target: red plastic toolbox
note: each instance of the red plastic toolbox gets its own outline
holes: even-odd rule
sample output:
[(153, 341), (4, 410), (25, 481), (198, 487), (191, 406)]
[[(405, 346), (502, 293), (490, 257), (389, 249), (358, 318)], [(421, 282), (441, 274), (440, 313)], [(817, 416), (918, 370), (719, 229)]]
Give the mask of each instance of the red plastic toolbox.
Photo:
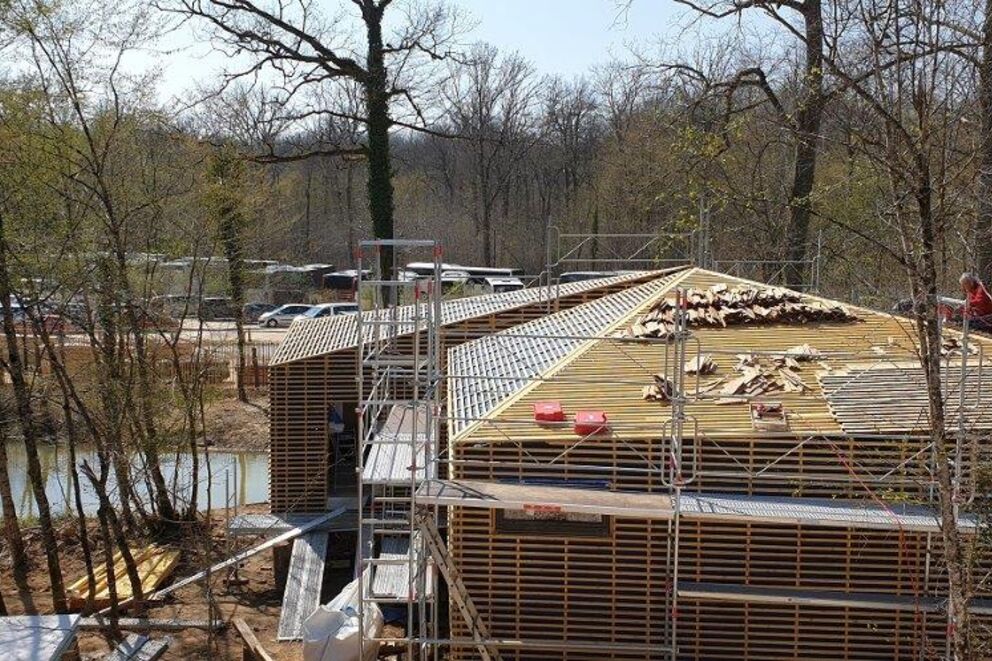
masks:
[(574, 430), (576, 434), (583, 436), (599, 433), (606, 430), (607, 426), (607, 417), (605, 411), (582, 411), (575, 413)]
[(534, 412), (534, 419), (538, 422), (563, 422), (565, 418), (564, 412), (560, 402), (554, 401), (544, 401), (533, 404)]

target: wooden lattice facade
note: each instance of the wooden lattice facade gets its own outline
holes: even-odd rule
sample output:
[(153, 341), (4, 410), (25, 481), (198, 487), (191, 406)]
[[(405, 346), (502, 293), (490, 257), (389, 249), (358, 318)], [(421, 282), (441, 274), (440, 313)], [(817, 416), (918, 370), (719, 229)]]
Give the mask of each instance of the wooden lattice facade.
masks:
[[(269, 367), (270, 462), (269, 467), (270, 506), (273, 512), (324, 512), (332, 491), (328, 425), (330, 408), (336, 407), (342, 412), (346, 426), (354, 427), (354, 414), (358, 398), (358, 356), (356, 325), (353, 316), (295, 322)], [(658, 273), (640, 273), (552, 287), (443, 302), (442, 344), (444, 349), (624, 290), (656, 277)]]

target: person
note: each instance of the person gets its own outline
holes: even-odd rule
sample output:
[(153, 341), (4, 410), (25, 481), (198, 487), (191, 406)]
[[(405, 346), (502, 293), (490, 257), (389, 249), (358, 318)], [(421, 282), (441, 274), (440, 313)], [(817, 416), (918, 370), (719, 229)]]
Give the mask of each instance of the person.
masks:
[(968, 272), (962, 274), (959, 281), (966, 298), (965, 304), (960, 310), (960, 316), (967, 315), (970, 326), (977, 330), (987, 331), (992, 329), (992, 297), (983, 283), (975, 274)]

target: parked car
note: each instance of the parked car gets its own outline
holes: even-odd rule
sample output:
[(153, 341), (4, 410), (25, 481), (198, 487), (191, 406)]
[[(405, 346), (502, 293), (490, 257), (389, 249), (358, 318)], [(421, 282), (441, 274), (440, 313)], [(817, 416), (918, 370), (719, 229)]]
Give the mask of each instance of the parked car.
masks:
[(328, 303), (316, 305), (300, 317), (304, 319), (313, 319), (348, 314), (357, 314), (359, 310), (358, 303), (350, 303), (342, 302), (340, 303)]
[(503, 293), (525, 289), (524, 283), (519, 278), (513, 277), (484, 277), (483, 283), (487, 291), (494, 293)]
[(200, 320), (207, 321), (233, 320), (236, 315), (236, 309), (233, 304), (233, 301), (228, 297), (205, 297), (200, 300), (199, 311)]
[(279, 306), (275, 304), (256, 302), (244, 304), (242, 311), (244, 321), (248, 323), (257, 323), (259, 319), (260, 315), (277, 309)]
[(305, 304), (286, 304), (268, 312), (261, 314), (258, 318), (258, 324), (271, 328), (283, 326), (288, 326), (296, 318), (309, 311), (313, 306)]

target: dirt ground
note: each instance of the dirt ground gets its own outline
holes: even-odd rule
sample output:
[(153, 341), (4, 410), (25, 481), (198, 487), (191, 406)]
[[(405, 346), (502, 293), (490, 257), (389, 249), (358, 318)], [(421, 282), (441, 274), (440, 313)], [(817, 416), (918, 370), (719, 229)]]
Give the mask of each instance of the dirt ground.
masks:
[[(281, 591), (277, 589), (274, 574), (274, 553), (270, 549), (248, 559), (238, 571), (239, 578), (248, 580), (244, 586), (227, 588), (224, 572), (211, 580), (209, 587), (222, 619), (229, 623), (233, 617), (241, 617), (253, 628), (261, 644), (276, 659), (294, 660), (302, 658), (302, 643), (277, 642), (276, 636), (281, 605)], [(151, 632), (152, 638), (169, 635), (173, 641), (164, 659), (242, 659), (241, 637), (232, 626), (213, 634), (195, 629), (177, 632)], [(182, 550), (181, 562), (173, 575), (173, 581), (188, 576), (227, 556), (223, 534), (223, 513), (218, 513), (212, 520), (212, 531), (208, 542), (206, 535), (178, 534), (172, 545)], [(183, 588), (161, 604), (148, 609), (146, 617), (161, 619), (208, 620), (209, 610), (205, 582)], [(33, 561), (29, 577), (37, 604), (42, 612), (51, 612), (50, 588), (39, 531), (35, 528), (24, 530), (29, 556)], [(353, 540), (332, 537), (322, 601), (326, 602), (350, 579), (352, 570), (347, 559), (353, 548)], [(77, 527), (67, 521), (59, 530), (60, 555), (65, 582), (69, 584), (85, 575)], [(13, 582), (9, 555), (0, 547), (0, 586), (11, 614), (17, 614), (21, 608)], [(99, 658), (110, 650), (106, 638), (98, 632), (86, 631), (78, 635), (79, 652), (83, 660)], [(240, 538), (233, 552), (259, 543), (262, 538)], [(265, 504), (250, 506), (241, 511), (266, 512)], [(91, 534), (98, 539), (99, 532), (94, 525)]]
[(268, 449), (269, 436), (268, 403), (267, 393), (250, 391), (248, 404), (238, 401), (232, 388), (224, 391), (223, 396), (207, 403), (205, 414), (207, 422), (206, 436), (212, 447), (217, 450), (248, 451), (264, 451)]

